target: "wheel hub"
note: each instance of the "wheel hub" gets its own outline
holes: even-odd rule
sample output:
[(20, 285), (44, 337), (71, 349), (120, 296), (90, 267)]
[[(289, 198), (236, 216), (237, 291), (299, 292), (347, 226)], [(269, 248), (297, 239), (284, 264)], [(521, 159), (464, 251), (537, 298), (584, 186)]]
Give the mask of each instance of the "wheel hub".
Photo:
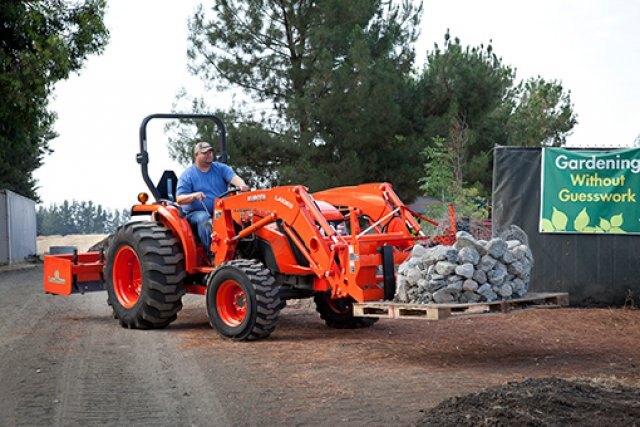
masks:
[(232, 280), (227, 280), (220, 285), (216, 297), (216, 307), (218, 315), (223, 322), (230, 326), (238, 326), (243, 322), (247, 314), (247, 307), (246, 294), (240, 285), (236, 282)]
[(335, 313), (342, 315), (347, 315), (351, 313), (352, 309), (352, 305), (350, 301), (346, 298), (332, 299), (328, 297), (327, 302), (328, 307)]
[(122, 246), (115, 255), (113, 266), (113, 282), (115, 295), (122, 306), (128, 309), (133, 307), (138, 302), (142, 289), (142, 276), (140, 266), (140, 262), (136, 253), (130, 246)]

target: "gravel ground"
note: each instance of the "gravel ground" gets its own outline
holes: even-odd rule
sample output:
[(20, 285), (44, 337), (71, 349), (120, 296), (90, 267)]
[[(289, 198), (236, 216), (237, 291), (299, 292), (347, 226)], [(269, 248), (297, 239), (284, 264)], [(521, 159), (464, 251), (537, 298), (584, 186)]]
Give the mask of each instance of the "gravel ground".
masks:
[[(326, 328), (308, 301), (289, 306), (282, 312), (280, 325), (269, 339), (252, 343), (236, 343), (221, 338), (209, 327), (203, 297), (187, 295), (177, 321), (165, 330), (145, 331), (122, 329), (111, 316), (104, 292), (66, 298), (42, 293), (42, 267), (34, 269), (0, 273), (0, 425), (58, 426), (237, 425), (332, 425), (343, 423), (372, 426), (414, 425), (423, 420), (427, 412), (445, 400), (515, 381), (553, 377), (617, 382), (631, 387), (640, 385), (640, 310), (606, 309), (543, 309), (513, 314), (502, 314), (431, 322), (419, 320), (381, 320), (371, 328), (362, 330), (335, 330)], [(506, 418), (516, 409), (505, 406)]]

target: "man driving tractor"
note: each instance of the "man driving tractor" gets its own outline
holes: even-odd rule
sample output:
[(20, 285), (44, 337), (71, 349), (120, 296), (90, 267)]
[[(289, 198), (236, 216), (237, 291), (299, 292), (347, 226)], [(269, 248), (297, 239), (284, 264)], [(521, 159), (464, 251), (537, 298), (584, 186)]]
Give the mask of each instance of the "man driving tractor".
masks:
[(236, 175), (232, 168), (223, 163), (214, 161), (214, 150), (208, 142), (199, 142), (194, 146), (193, 153), (194, 162), (182, 174), (178, 180), (176, 201), (183, 206), (188, 221), (197, 234), (205, 249), (209, 254), (211, 241), (211, 228), (208, 222), (212, 217), (215, 199), (227, 190), (229, 185), (237, 187), (242, 191), (250, 190), (243, 179)]

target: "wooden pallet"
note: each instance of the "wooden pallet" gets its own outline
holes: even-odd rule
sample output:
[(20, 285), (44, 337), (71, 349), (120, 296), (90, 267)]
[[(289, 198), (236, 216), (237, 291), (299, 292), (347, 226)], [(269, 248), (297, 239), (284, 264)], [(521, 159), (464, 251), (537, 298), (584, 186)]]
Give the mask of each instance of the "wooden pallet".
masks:
[(523, 310), (535, 308), (556, 308), (569, 305), (569, 293), (530, 293), (523, 297), (514, 299), (479, 303), (433, 304), (415, 304), (397, 303), (384, 301), (361, 303), (354, 303), (353, 314), (357, 317), (369, 317), (399, 319), (411, 319), (441, 320), (451, 318), (465, 317), (491, 313), (505, 313), (516, 310)]

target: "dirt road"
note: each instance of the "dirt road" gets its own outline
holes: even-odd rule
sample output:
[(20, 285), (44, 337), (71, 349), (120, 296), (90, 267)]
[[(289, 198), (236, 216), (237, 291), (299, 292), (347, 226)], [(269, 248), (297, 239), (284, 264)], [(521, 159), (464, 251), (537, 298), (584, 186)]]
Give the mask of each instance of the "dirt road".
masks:
[(431, 408), (444, 399), (527, 377), (609, 378), (631, 385), (640, 385), (640, 310), (576, 309), (549, 310), (434, 322), (418, 321), (381, 321), (370, 329), (346, 331), (327, 329), (307, 303), (284, 309), (279, 327), (268, 340), (252, 343), (237, 343), (222, 339), (208, 325), (203, 297), (187, 296), (177, 321), (164, 331), (123, 330), (111, 316), (104, 293), (68, 297), (45, 295), (41, 289), (41, 267), (31, 270), (0, 273), (0, 425), (120, 426), (169, 425), (332, 425), (345, 422), (354, 425), (404, 425), (416, 423), (425, 408)]

